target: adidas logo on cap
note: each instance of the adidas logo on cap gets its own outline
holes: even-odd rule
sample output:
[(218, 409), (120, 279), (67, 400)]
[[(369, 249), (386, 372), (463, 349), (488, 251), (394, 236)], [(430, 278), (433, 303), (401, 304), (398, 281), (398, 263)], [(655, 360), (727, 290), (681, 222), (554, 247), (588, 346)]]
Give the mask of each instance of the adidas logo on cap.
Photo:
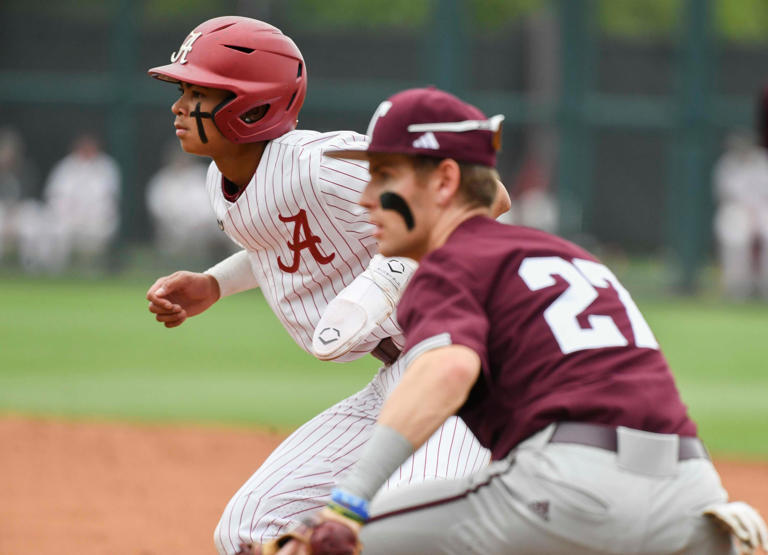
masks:
[(412, 145), (414, 148), (418, 148), (436, 150), (440, 149), (440, 145), (432, 132), (427, 132), (419, 137), (413, 141)]

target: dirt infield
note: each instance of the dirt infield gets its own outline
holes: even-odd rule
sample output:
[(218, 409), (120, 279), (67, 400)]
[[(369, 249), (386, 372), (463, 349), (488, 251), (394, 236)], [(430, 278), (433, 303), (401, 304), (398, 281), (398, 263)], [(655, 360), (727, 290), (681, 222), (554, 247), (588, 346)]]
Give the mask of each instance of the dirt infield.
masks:
[[(0, 555), (19, 555), (27, 553), (164, 555), (175, 553), (190, 555), (215, 553), (211, 538), (218, 517), (228, 499), (280, 440), (277, 434), (228, 429), (145, 426), (108, 423), (65, 422), (5, 416), (0, 419)], [(720, 460), (716, 463), (732, 499), (745, 499), (768, 516), (768, 463), (748, 463)]]

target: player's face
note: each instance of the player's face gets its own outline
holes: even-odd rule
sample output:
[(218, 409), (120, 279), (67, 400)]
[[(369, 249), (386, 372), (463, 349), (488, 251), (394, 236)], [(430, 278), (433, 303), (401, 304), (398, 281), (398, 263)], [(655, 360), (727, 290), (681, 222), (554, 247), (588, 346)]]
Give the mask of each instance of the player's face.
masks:
[[(233, 144), (220, 134), (210, 117), (202, 117), (195, 114), (208, 114), (230, 94), (226, 90), (198, 86), (184, 83), (179, 84), (180, 97), (172, 106), (172, 111), (175, 116), (174, 126), (183, 151), (193, 154), (215, 157), (231, 150)], [(203, 126), (203, 132), (201, 137), (198, 121)]]
[(429, 190), (425, 182), (426, 178), (415, 170), (407, 157), (402, 155), (375, 154), (370, 157), (370, 180), (361, 197), (360, 204), (369, 210), (369, 219), (376, 227), (374, 234), (379, 243), (379, 251), (386, 256), (403, 256), (419, 260), (427, 251), (433, 213), (432, 209), (433, 205), (429, 198)]

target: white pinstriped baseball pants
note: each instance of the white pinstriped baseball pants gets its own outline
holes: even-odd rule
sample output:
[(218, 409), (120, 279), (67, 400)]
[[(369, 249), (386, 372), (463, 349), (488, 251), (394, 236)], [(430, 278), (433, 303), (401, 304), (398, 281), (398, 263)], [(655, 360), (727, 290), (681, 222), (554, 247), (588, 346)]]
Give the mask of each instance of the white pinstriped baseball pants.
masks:
[[(298, 520), (324, 505), (332, 489), (339, 479), (356, 461), (375, 424), (384, 400), (405, 369), (401, 359), (391, 366), (383, 368), (363, 390), (331, 407), (300, 427), (283, 442), (235, 494), (226, 507), (214, 534), (214, 541), (219, 554), (227, 555), (236, 553), (241, 542), (262, 543), (284, 532)], [(388, 488), (435, 479), (455, 479), (472, 474), (487, 466), (491, 457), (459, 418), (451, 418), (433, 435), (431, 439), (393, 474), (387, 484)]]

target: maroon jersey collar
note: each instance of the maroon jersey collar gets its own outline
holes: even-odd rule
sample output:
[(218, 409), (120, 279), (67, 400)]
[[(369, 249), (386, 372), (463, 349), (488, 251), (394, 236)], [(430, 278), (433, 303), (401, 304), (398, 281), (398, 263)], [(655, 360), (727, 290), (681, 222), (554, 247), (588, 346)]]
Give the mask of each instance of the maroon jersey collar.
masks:
[(246, 186), (241, 187), (231, 181), (222, 175), (221, 182), (221, 188), (224, 198), (228, 201), (233, 203), (236, 202), (246, 188)]

